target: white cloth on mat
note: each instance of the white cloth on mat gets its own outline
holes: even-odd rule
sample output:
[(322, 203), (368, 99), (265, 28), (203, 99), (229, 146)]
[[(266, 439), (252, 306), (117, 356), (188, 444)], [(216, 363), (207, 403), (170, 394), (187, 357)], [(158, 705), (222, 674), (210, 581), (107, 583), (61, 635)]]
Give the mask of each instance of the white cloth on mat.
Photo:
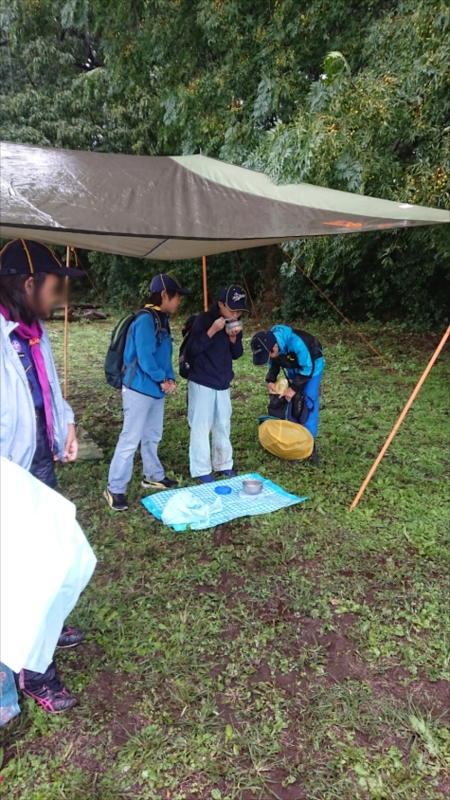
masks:
[(222, 502), (218, 496), (213, 503), (203, 503), (188, 490), (176, 492), (167, 502), (162, 512), (161, 519), (164, 524), (169, 525), (176, 525), (185, 524), (195, 529), (200, 525), (204, 526), (208, 524), (212, 514), (216, 513), (222, 510)]
[(0, 613), (0, 641), (2, 661), (17, 673), (24, 668), (43, 673), (53, 659), (54, 651), (65, 620), (74, 607), (81, 593), (89, 581), (95, 568), (96, 558), (83, 532), (75, 519), (76, 510), (75, 505), (44, 484), (18, 465), (2, 457), (0, 463), (1, 602)]

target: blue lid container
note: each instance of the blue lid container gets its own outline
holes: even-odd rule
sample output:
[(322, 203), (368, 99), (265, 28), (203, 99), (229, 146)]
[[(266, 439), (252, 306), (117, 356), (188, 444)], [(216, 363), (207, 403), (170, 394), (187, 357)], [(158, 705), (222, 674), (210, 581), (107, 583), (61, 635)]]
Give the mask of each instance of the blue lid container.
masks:
[(223, 486), (217, 486), (214, 490), (216, 494), (221, 495), (227, 495), (231, 494), (232, 490), (231, 487), (225, 485)]

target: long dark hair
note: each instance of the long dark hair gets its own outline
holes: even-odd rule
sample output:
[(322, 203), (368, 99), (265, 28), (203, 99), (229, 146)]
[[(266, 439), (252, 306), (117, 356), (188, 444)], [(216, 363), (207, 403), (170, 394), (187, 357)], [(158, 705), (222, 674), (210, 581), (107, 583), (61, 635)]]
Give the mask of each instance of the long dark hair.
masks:
[[(15, 322), (20, 320), (29, 325), (36, 321), (37, 317), (36, 311), (29, 303), (25, 290), (25, 284), (30, 275), (22, 275), (8, 275), (0, 276), (0, 303), (8, 312), (11, 320)], [(33, 275), (34, 283), (34, 298), (38, 295), (41, 288), (45, 281), (47, 273), (40, 272)]]

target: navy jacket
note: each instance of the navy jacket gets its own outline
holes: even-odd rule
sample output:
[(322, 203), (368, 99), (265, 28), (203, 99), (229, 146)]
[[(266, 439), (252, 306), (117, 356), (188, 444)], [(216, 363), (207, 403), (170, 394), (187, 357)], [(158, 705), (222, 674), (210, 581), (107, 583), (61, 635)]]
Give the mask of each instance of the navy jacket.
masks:
[(234, 375), (231, 362), (243, 356), (242, 332), (237, 335), (235, 344), (231, 343), (230, 338), (224, 329), (209, 337), (206, 333), (213, 323), (220, 315), (218, 304), (213, 304), (209, 310), (198, 315), (193, 324), (188, 345), (188, 353), (190, 357), (191, 365), (189, 376), (189, 381), (217, 390), (225, 390), (229, 388)]

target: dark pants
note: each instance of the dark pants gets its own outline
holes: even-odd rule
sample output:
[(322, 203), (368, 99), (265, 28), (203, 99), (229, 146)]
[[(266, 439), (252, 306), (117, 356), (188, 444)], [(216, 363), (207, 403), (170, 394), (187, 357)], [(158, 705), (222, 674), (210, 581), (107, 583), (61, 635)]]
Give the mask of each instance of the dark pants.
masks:
[[(46, 422), (44, 409), (36, 409), (36, 448), (32, 463), (29, 470), (33, 476), (51, 488), (56, 490), (57, 482), (54, 465), (54, 461), (49, 442), (47, 432)], [(34, 693), (44, 685), (55, 679), (56, 675), (56, 665), (53, 660), (44, 674), (39, 673), (28, 670), (22, 670), (20, 674), (15, 674), (16, 684), (21, 688), (25, 688)]]
[(56, 662), (53, 660), (44, 673), (40, 673), (24, 669), (19, 673), (14, 673), (17, 687), (25, 690), (33, 694), (37, 694), (44, 685), (50, 686), (57, 677)]
[(52, 489), (56, 489), (57, 485), (53, 455), (51, 451), (47, 433), (45, 414), (44, 409), (36, 409), (36, 449), (30, 469), (31, 474)]

